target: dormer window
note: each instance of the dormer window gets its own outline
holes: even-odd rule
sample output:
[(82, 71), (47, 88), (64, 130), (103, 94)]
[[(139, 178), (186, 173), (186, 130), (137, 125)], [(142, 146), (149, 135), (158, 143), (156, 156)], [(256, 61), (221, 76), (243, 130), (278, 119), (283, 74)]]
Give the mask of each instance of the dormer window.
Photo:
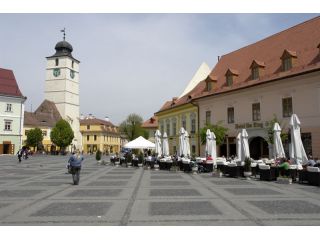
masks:
[(208, 76), (205, 81), (206, 85), (205, 90), (206, 91), (210, 92), (214, 87), (214, 83), (216, 83), (217, 79), (215, 76)]
[(228, 86), (232, 86), (235, 79), (239, 74), (238, 73), (236, 70), (232, 69), (229, 68), (226, 73), (225, 75), (226, 77), (226, 85)]
[(283, 71), (287, 71), (291, 69), (292, 68), (297, 57), (297, 56), (296, 52), (287, 50), (284, 50), (284, 51), (281, 57), (282, 63), (282, 69)]
[(265, 64), (262, 62), (255, 60), (254, 59), (250, 67), (251, 69), (251, 78), (252, 80), (259, 79), (262, 74), (263, 69), (265, 68)]

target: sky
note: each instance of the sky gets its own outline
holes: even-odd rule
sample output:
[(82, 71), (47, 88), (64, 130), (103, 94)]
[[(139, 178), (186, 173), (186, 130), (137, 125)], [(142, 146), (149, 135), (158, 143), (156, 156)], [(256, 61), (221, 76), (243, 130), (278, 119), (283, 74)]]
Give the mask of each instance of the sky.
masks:
[(25, 105), (25, 111), (35, 110), (44, 99), (44, 93), (46, 57), (55, 54), (55, 44), (63, 39), (60, 29), (66, 28), (66, 39), (73, 47), (73, 56), (80, 61), (80, 112), (85, 115), (90, 113), (99, 118), (109, 117), (114, 124), (120, 124), (131, 113), (136, 113), (142, 116), (145, 121), (160, 109), (165, 102), (181, 94), (202, 62), (206, 62), (212, 70), (217, 61), (217, 57), (228, 53), (319, 15), (319, 14), (162, 14), (118, 14), (114, 13), (104, 14), (22, 14), (0, 13), (0, 68), (12, 69), (22, 92), (27, 98)]

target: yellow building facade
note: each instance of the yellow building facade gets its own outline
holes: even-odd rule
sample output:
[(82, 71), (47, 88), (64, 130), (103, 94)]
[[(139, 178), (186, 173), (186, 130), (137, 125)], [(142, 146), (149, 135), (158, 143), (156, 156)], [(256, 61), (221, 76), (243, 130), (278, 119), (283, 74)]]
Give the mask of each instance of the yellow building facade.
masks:
[(182, 127), (189, 132), (190, 140), (190, 150), (191, 154), (199, 155), (199, 139), (198, 116), (198, 107), (190, 103), (179, 105), (174, 103), (175, 99), (168, 102), (154, 115), (158, 118), (158, 128), (163, 136), (163, 132), (166, 132), (168, 137), (169, 143), (169, 151), (170, 155), (178, 153), (179, 145), (179, 132)]
[[(28, 131), (35, 128), (38, 128), (42, 131), (43, 137), (42, 145), (43, 145), (42, 151), (50, 152), (60, 149), (52, 143), (50, 138), (50, 134), (57, 121), (61, 120), (61, 116), (54, 103), (48, 100), (44, 100), (38, 107), (35, 112), (30, 112), (24, 111), (24, 123), (22, 137), (22, 145), (26, 145), (27, 135)], [(31, 150), (36, 150), (35, 148)]]
[(82, 137), (82, 141), (83, 149), (84, 153), (93, 153), (99, 150), (103, 153), (119, 153), (121, 149), (121, 140), (119, 130), (117, 126), (113, 125), (110, 121), (99, 119), (92, 117), (87, 118), (80, 120), (80, 130)]

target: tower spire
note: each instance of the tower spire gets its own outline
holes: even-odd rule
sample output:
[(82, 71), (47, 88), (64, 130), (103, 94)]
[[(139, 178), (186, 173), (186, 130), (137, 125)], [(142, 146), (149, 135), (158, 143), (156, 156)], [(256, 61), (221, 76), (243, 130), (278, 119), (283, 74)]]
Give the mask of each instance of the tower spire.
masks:
[(63, 32), (63, 39), (65, 42), (65, 34), (66, 36), (65, 32), (65, 28), (60, 31)]

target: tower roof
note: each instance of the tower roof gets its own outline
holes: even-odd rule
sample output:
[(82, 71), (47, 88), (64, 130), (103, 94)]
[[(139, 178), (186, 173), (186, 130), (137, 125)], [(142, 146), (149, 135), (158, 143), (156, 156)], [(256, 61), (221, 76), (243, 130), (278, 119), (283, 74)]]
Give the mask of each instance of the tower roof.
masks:
[(70, 43), (64, 40), (59, 42), (55, 45), (55, 47), (56, 53), (53, 55), (46, 58), (50, 58), (55, 57), (67, 56), (79, 62), (79, 61), (72, 56), (73, 47), (72, 46)]

